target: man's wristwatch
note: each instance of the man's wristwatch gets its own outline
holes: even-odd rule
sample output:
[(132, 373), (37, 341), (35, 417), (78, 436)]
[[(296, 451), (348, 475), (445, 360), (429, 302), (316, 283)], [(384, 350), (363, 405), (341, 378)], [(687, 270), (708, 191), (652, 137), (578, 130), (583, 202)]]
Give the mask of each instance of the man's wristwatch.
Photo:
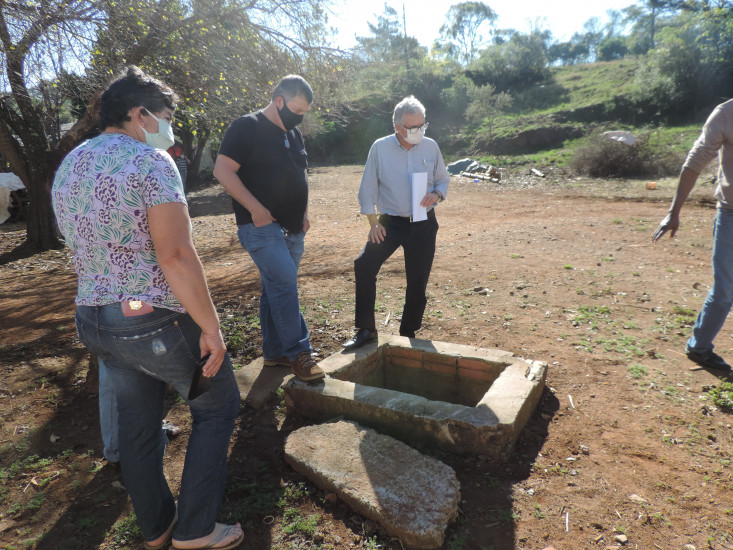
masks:
[(432, 192), (439, 196), (439, 202), (441, 202), (444, 200), (444, 196), (443, 195), (439, 190), (436, 189)]

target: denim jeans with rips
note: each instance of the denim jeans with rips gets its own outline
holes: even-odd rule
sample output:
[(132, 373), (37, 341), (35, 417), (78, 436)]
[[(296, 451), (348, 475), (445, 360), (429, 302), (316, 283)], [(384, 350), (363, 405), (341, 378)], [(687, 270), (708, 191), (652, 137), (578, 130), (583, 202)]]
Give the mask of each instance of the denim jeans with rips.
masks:
[(709, 292), (693, 328), (693, 334), (687, 343), (689, 349), (704, 356), (713, 351), (713, 341), (722, 328), (733, 303), (733, 210), (718, 208), (714, 224), (714, 233), (712, 255), (713, 285)]
[[(200, 356), (199, 339), (201, 330), (189, 315), (161, 308), (137, 317), (124, 317), (119, 302), (102, 306), (78, 306), (76, 314), (77, 331), (83, 344), (103, 361), (117, 401), (119, 428), (119, 453), (123, 481), (128, 490), (144, 540), (153, 540), (166, 532), (176, 512), (175, 501), (164, 475), (162, 462), (165, 444), (161, 429), (165, 396), (169, 383), (185, 400)], [(226, 464), (229, 441), (239, 409), (240, 396), (228, 355), (213, 380), (209, 391), (188, 403), (193, 419), (193, 425), (187, 448), (178, 501), (178, 520), (173, 535), (177, 540), (189, 540), (205, 536), (213, 531), (220, 508), (226, 481)]]
[(272, 223), (258, 228), (253, 224), (246, 224), (238, 226), (238, 237), (243, 248), (248, 252), (258, 269), (261, 277), (260, 317), (263, 345), (263, 355), (265, 359), (277, 359), (283, 356), (292, 361), (303, 351), (311, 351), (308, 328), (300, 310), (297, 282), (298, 270), (304, 250), (304, 233), (292, 235), (283, 230), (279, 224)]

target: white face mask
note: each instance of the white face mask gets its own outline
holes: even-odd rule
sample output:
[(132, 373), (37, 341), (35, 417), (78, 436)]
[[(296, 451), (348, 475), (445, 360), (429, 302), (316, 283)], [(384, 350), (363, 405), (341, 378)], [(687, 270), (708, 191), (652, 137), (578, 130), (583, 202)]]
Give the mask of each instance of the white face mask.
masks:
[(425, 128), (421, 127), (418, 131), (414, 132), (407, 131), (405, 141), (410, 144), (415, 145), (422, 141), (425, 134)]
[(148, 114), (157, 120), (159, 124), (159, 129), (157, 133), (152, 133), (142, 128), (146, 139), (146, 143), (152, 147), (165, 150), (171, 147), (175, 143), (173, 131), (171, 124), (166, 120), (155, 116), (148, 109)]

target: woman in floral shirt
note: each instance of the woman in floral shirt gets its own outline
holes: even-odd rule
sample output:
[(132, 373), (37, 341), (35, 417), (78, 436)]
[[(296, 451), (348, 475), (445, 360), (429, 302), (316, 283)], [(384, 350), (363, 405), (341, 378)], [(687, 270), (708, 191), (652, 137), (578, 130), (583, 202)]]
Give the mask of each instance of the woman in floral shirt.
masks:
[[(58, 225), (74, 255), (74, 264), (78, 277), (76, 322), (81, 341), (103, 361), (117, 400), (121, 471), (148, 549), (166, 548), (172, 538), (173, 548), (235, 548), (243, 539), (241, 526), (215, 523), (223, 496), (229, 440), (239, 408), (239, 393), (201, 264), (192, 242), (190, 221), (181, 181), (172, 159), (164, 150), (174, 142), (171, 125), (176, 97), (167, 86), (132, 67), (102, 94), (100, 113), (101, 134), (81, 144), (66, 157), (58, 169), (51, 192)], [(193, 419), (177, 506), (163, 474), (162, 460), (166, 441), (160, 429), (165, 395), (169, 383), (186, 399), (198, 361), (202, 358), (204, 376), (211, 378), (210, 389), (198, 397), (187, 399)]]

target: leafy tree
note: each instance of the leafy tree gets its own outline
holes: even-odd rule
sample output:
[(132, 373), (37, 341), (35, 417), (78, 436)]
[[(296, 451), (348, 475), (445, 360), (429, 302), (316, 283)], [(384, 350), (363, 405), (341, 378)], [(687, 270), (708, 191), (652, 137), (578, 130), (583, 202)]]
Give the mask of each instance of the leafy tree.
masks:
[(73, 137), (58, 139), (58, 131), (52, 136), (47, 131), (58, 113), (58, 104), (53, 101), (51, 78), (66, 68), (89, 44), (85, 37), (91, 26), (103, 20), (103, 15), (94, 1), (82, 0), (50, 0), (39, 3), (32, 0), (21, 0), (16, 2), (0, 4), (0, 64), (3, 88), (8, 91), (0, 97), (0, 153), (27, 188), (30, 203), (28, 212), (27, 239), (21, 247), (23, 253), (60, 247), (50, 203), (50, 190), (52, 175), (61, 158), (75, 143)]
[[(324, 19), (323, 5), (316, 0), (293, 0), (285, 5), (275, 0), (189, 2), (185, 0), (70, 0), (23, 1), (0, 4), (0, 66), (7, 94), (0, 99), (0, 152), (27, 187), (30, 201), (26, 241), (12, 255), (22, 255), (60, 246), (50, 205), (50, 189), (54, 171), (63, 156), (96, 126), (99, 96), (106, 82), (124, 65), (135, 64), (168, 81), (184, 96), (178, 131), (185, 139), (186, 133), (203, 143), (215, 129), (220, 129), (245, 107), (265, 103), (273, 79), (308, 65), (311, 58), (318, 54)], [(72, 109), (82, 115), (63, 138), (54, 130), (61, 118), (60, 98), (72, 96)], [(200, 154), (204, 147), (196, 147), (194, 161)], [(83, 80), (68, 75), (83, 72)]]
[(485, 122), (488, 133), (488, 138), (493, 140), (493, 133), (498, 117), (506, 112), (507, 109), (511, 107), (513, 100), (512, 96), (506, 92), (495, 93), (494, 87), (489, 84), (482, 86), (475, 86), (469, 90), (469, 94), (470, 102), (466, 110), (466, 117), (469, 121), (476, 122)]
[(653, 49), (656, 44), (657, 34), (661, 25), (665, 23), (664, 17), (672, 14), (679, 10), (682, 4), (679, 0), (641, 0), (638, 4), (627, 7), (623, 11), (626, 17), (626, 22), (632, 25), (632, 35), (636, 35), (636, 44), (635, 53), (646, 53), (649, 49)]
[(597, 61), (608, 61), (616, 59), (622, 59), (627, 55), (629, 51), (624, 39), (619, 37), (614, 37), (603, 40), (598, 46)]
[(359, 45), (356, 55), (366, 63), (385, 63), (391, 66), (398, 65), (408, 66), (411, 60), (419, 60), (427, 54), (426, 49), (420, 45), (417, 39), (405, 34), (401, 24), (396, 10), (385, 3), (383, 15), (378, 16), (376, 23), (367, 22), (371, 35), (357, 38)]
[(483, 51), (478, 60), (470, 66), (467, 74), (479, 87), (490, 83), (497, 92), (508, 91), (513, 88), (522, 88), (537, 82), (543, 81), (549, 76), (548, 61), (545, 45), (545, 36), (541, 33), (523, 34), (515, 31), (506, 42), (490, 46)]
[(730, 17), (710, 17), (710, 13), (698, 12), (678, 16), (674, 26), (668, 26), (660, 31), (657, 48), (651, 50), (635, 76), (633, 99), (639, 104), (664, 119), (687, 120), (700, 109), (721, 97), (729, 97), (733, 79), (733, 22)]
[(589, 50), (587, 46), (578, 42), (568, 41), (550, 45), (547, 51), (547, 56), (549, 64), (554, 64), (558, 61), (563, 65), (570, 65), (582, 62), (589, 56)]
[(440, 37), (435, 46), (435, 51), (456, 60), (464, 66), (469, 65), (476, 57), (478, 53), (487, 42), (487, 38), (480, 32), (482, 28), (486, 28), (490, 33), (498, 16), (490, 7), (482, 2), (469, 1), (453, 5), (449, 10), (446, 17), (446, 22), (440, 27)]

